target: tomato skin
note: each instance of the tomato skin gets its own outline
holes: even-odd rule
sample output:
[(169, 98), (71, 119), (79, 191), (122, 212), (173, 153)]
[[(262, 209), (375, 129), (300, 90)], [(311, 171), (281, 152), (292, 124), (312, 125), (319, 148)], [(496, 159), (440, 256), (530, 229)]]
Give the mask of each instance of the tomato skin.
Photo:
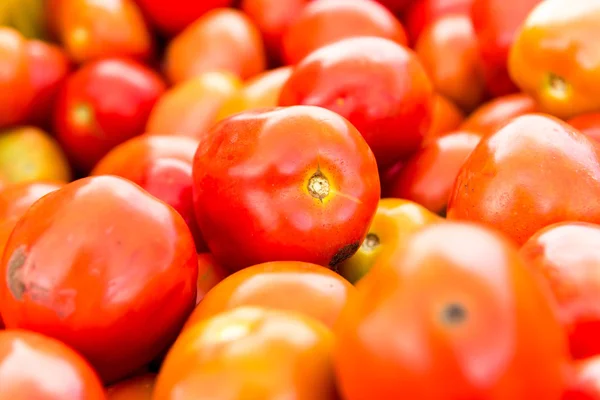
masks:
[(470, 15), (471, 7), (474, 0), (414, 0), (406, 11), (404, 15), (405, 26), (411, 43), (416, 43), (423, 30), (429, 25), (433, 23), (438, 19), (448, 15)]
[(459, 173), (448, 207), (448, 218), (476, 221), (492, 226), (506, 234), (521, 245), (541, 228), (557, 222), (568, 221), (600, 222), (600, 208), (588, 200), (600, 195), (600, 148), (591, 140), (564, 122), (543, 113), (519, 116), (491, 135), (485, 136), (469, 157)]
[(446, 98), (438, 94), (434, 96), (433, 104), (431, 124), (429, 129), (421, 145), (424, 146), (437, 138), (450, 133), (458, 129), (465, 119), (465, 115), (463, 111), (458, 108), (455, 104)]
[[(339, 320), (335, 331), (338, 341), (334, 355), (337, 376), (342, 394), (346, 400), (388, 399), (559, 399), (567, 383), (564, 369), (569, 361), (566, 338), (541, 283), (522, 261), (515, 246), (499, 234), (476, 225), (447, 222), (424, 227), (397, 246), (395, 250), (377, 263), (369, 274), (357, 284), (357, 296), (351, 297)], [(523, 371), (527, 371), (527, 379), (523, 379)]]
[(283, 49), (285, 61), (293, 65), (298, 63), (311, 53), (325, 46), (346, 38), (366, 36), (372, 36), (386, 38), (402, 45), (407, 45), (406, 34), (403, 27), (396, 17), (383, 6), (372, 0), (319, 0), (308, 3), (283, 36)]
[(583, 133), (594, 140), (600, 142), (600, 112), (596, 113), (581, 114), (567, 121), (571, 126)]
[(536, 103), (531, 96), (521, 93), (517, 93), (498, 97), (483, 104), (466, 118), (461, 125), (459, 129), (479, 133), (483, 136), (494, 132), (514, 118), (526, 114), (536, 112), (538, 108)]
[(188, 137), (168, 136), (145, 136), (133, 138), (115, 147), (101, 159), (92, 171), (90, 175), (113, 175), (122, 177), (139, 185), (154, 196), (170, 205), (181, 215), (187, 224), (194, 238), (198, 252), (206, 251), (207, 249), (196, 222), (193, 209), (192, 188), (192, 167), (194, 155), (199, 141)]
[(179, 83), (206, 72), (223, 71), (228, 71), (238, 76), (242, 79), (247, 79), (263, 71), (266, 66), (266, 57), (260, 33), (252, 21), (238, 9), (220, 8), (208, 12), (198, 19), (172, 40), (167, 47), (165, 58), (165, 72), (171, 83)]
[(301, 400), (333, 400), (337, 398), (331, 357), (334, 341), (331, 331), (318, 321), (299, 314), (253, 307), (242, 307), (228, 311), (196, 324), (183, 332), (169, 352), (159, 374), (153, 396), (153, 400), (198, 399), (268, 399), (285, 398)]
[(346, 39), (321, 48), (304, 59), (296, 68), (282, 89), (279, 104), (285, 106), (300, 104), (324, 107), (346, 117), (361, 133), (374, 153), (380, 168), (384, 169), (405, 158), (418, 149), (430, 126), (434, 95), (432, 85), (425, 70), (412, 50), (384, 38), (362, 37)]
[(156, 374), (148, 373), (147, 374), (139, 375), (129, 379), (122, 381), (107, 388), (107, 400), (151, 400), (156, 378)]
[(223, 280), (229, 275), (228, 271), (215, 260), (214, 256), (211, 253), (207, 252), (198, 254), (198, 272), (197, 291), (196, 304), (200, 303), (209, 291)]
[(90, 171), (99, 160), (115, 146), (142, 133), (151, 110), (158, 99), (166, 89), (165, 83), (153, 70), (137, 62), (125, 59), (106, 59), (87, 64), (70, 76), (59, 96), (54, 122), (54, 126), (57, 138), (77, 168), (85, 172)]
[[(150, 361), (174, 339), (195, 304), (198, 261), (192, 237), (184, 221), (177, 212), (136, 185), (120, 177), (102, 176), (80, 179), (40, 199), (20, 220), (7, 243), (1, 265), (3, 279), (0, 283), (0, 308), (5, 324), (9, 329), (20, 328), (36, 331), (59, 339), (83, 354), (92, 364), (106, 383), (112, 383), (132, 373)], [(82, 215), (91, 216), (82, 220)]]
[(294, 260), (334, 267), (353, 253), (363, 240), (376, 209), (380, 193), (378, 172), (374, 156), (356, 129), (344, 118), (326, 109), (308, 106), (296, 106), (244, 112), (223, 120), (212, 128), (201, 143), (195, 157), (193, 174), (195, 211), (199, 226), (211, 252), (219, 263), (233, 271), (252, 265), (272, 261)]
[(573, 380), (570, 384), (568, 389), (563, 395), (562, 400), (600, 400), (600, 356), (596, 356), (590, 358), (578, 361), (574, 363), (574, 375)]

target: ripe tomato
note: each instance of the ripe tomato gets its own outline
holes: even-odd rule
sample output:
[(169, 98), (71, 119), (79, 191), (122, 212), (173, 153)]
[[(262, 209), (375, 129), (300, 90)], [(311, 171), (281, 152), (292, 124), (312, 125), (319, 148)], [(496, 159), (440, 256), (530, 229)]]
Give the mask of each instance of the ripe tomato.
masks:
[(434, 96), (433, 104), (431, 124), (429, 129), (422, 143), (423, 146), (439, 137), (457, 130), (462, 123), (465, 117), (464, 113), (452, 102), (446, 98), (438, 94)]
[(552, 225), (541, 230), (531, 237), (521, 248), (521, 253), (533, 268), (547, 278), (558, 305), (560, 318), (569, 336), (571, 354), (576, 358), (584, 358), (600, 354), (600, 345), (597, 340), (600, 330), (600, 311), (596, 305), (600, 300), (600, 226), (587, 223), (566, 222)]
[(534, 100), (529, 95), (519, 93), (502, 96), (494, 99), (482, 105), (467, 117), (461, 125), (459, 129), (479, 133), (483, 136), (494, 132), (514, 118), (529, 113), (537, 112), (537, 106)]
[(216, 261), (214, 257), (211, 253), (204, 253), (198, 254), (198, 270), (197, 291), (196, 304), (200, 303), (209, 291), (228, 276), (228, 271), (218, 263)]
[(0, 69), (2, 73), (0, 76), (0, 128), (2, 128), (22, 122), (26, 116), (30, 103), (33, 98), (33, 94), (30, 80), (29, 61), (27, 55), (26, 39), (20, 33), (13, 29), (0, 26)]
[(198, 261), (192, 237), (185, 223), (176, 211), (131, 182), (117, 177), (103, 176), (80, 179), (39, 200), (21, 219), (8, 240), (0, 269), (4, 279), (0, 280), (0, 310), (7, 327), (28, 329), (52, 336), (73, 347), (88, 359), (107, 383), (111, 383), (132, 373), (150, 361), (173, 340), (195, 304)]
[(345, 400), (396, 399), (558, 399), (567, 384), (563, 371), (569, 361), (565, 335), (540, 282), (528, 269), (511, 243), (496, 233), (471, 224), (441, 223), (422, 228), (397, 246), (389, 255), (380, 259), (373, 269), (357, 286), (357, 295), (350, 298), (339, 319), (336, 328), (337, 345), (334, 354), (335, 367), (342, 394)]
[(588, 136), (596, 141), (600, 142), (600, 112), (593, 112), (595, 113), (582, 114), (575, 117), (567, 121), (571, 126)]
[(568, 389), (560, 400), (596, 400), (600, 399), (600, 356), (589, 358), (574, 363), (574, 375), (573, 380), (570, 384)]
[(146, 66), (130, 60), (122, 59), (107, 59), (87, 64), (69, 77), (64, 88), (59, 97), (54, 123), (57, 138), (75, 165), (84, 172), (88, 172), (105, 154), (118, 144), (143, 133), (146, 122), (152, 108), (165, 89), (165, 85), (160, 76)]
[(424, 30), (416, 45), (415, 50), (425, 69), (428, 73), (437, 92), (449, 99), (466, 111), (470, 111), (483, 101), (485, 94), (485, 85), (482, 64), (473, 27), (469, 17), (465, 15), (450, 15), (438, 19)]
[(461, 169), (448, 205), (448, 218), (468, 220), (485, 223), (502, 231), (521, 245), (538, 230), (553, 223), (565, 221), (583, 221), (600, 223), (600, 205), (589, 201), (600, 195), (600, 149), (594, 142), (565, 123), (555, 118), (541, 114), (519, 116), (496, 132), (483, 138)]
[(380, 200), (376, 213), (367, 235), (361, 246), (353, 256), (341, 264), (338, 270), (340, 274), (353, 283), (357, 283), (385, 253), (391, 251), (415, 231), (428, 224), (443, 220), (420, 205), (407, 200), (392, 198), (385, 198)]
[(162, 32), (170, 36), (177, 34), (183, 30), (197, 19), (212, 9), (220, 7), (230, 7), (234, 2), (234, 0), (202, 0), (198, 1), (182, 0), (135, 0), (138, 5), (152, 24)]
[(133, 0), (112, 0), (108, 1), (88, 0), (61, 0), (57, 12), (56, 21), (59, 37), (66, 51), (73, 60), (79, 63), (110, 57), (131, 57), (144, 60), (149, 59), (153, 54), (153, 39), (145, 23), (142, 15)]
[(220, 314), (197, 324), (184, 331), (169, 352), (158, 376), (153, 396), (153, 400), (198, 399), (263, 399), (332, 400), (337, 399), (331, 356), (334, 340), (332, 333), (320, 322), (299, 314), (252, 307), (241, 307)]
[(448, 199), (454, 187), (454, 183), (461, 168), (470, 154), (478, 144), (482, 137), (478, 134), (462, 131), (457, 131), (436, 139), (423, 147), (408, 160), (394, 181), (388, 183), (389, 185), (385, 190), (386, 195), (411, 200), (422, 205), (434, 213), (445, 215)]
[(187, 81), (173, 86), (159, 99), (149, 115), (146, 127), (146, 132), (152, 134), (174, 134), (201, 138), (217, 119), (219, 111), (224, 103), (238, 92), (242, 86), (240, 79), (231, 73), (223, 72), (207, 72)]
[(195, 219), (193, 207), (192, 192), (192, 167), (195, 151), (199, 144), (198, 140), (187, 137), (167, 136), (160, 136), (142, 136), (131, 139), (114, 148), (98, 162), (90, 175), (116, 175), (127, 179), (139, 185), (157, 198), (165, 202), (178, 211), (188, 225), (196, 243), (197, 251), (206, 251), (207, 249)]
[(406, 29), (411, 43), (416, 43), (424, 29), (438, 19), (448, 15), (453, 15), (457, 16), (464, 15), (470, 15), (471, 7), (474, 0), (414, 0), (404, 15), (404, 20), (406, 23)]
[(122, 381), (107, 388), (107, 400), (151, 400), (156, 378), (156, 374), (148, 373), (147, 374), (139, 375), (129, 379)]
[(192, 78), (205, 72), (220, 71), (228, 71), (238, 76), (242, 79), (247, 79), (263, 71), (266, 65), (266, 58), (260, 33), (252, 21), (244, 14), (238, 10), (227, 8), (211, 10), (198, 19), (172, 40), (167, 47), (165, 59), (165, 72), (171, 82), (178, 83)]
[(288, 64), (296, 64), (312, 52), (324, 46), (346, 38), (366, 36), (375, 36), (389, 39), (401, 45), (407, 44), (407, 38), (403, 27), (393, 14), (384, 7), (373, 0), (316, 0), (306, 5), (296, 19), (289, 27), (283, 37), (283, 47), (284, 57)]
[(214, 126), (201, 143), (195, 157), (193, 174), (195, 211), (199, 226), (210, 249), (218, 262), (233, 271), (262, 262), (285, 260), (304, 261), (326, 266), (335, 267), (354, 253), (364, 238), (377, 207), (380, 191), (377, 167), (373, 154), (356, 129), (341, 116), (322, 108), (306, 106), (295, 106), (284, 108), (243, 112), (231, 117)]
[(598, 81), (600, 77), (600, 60), (595, 49), (596, 38), (600, 32), (600, 26), (596, 23), (600, 17), (600, 1), (592, 0), (571, 3), (564, 0), (537, 1), (541, 3), (528, 16), (511, 51), (509, 67), (512, 78), (522, 90), (532, 95), (539, 104), (541, 110), (561, 118), (569, 118), (582, 113), (600, 111), (600, 85)]
[(195, 309), (186, 323), (186, 327), (190, 327), (201, 321), (230, 309), (246, 306), (253, 306), (270, 308), (301, 313), (320, 321), (331, 328), (337, 319), (348, 298), (354, 293), (354, 287), (337, 273), (327, 268), (308, 263), (291, 261), (279, 261), (255, 265), (236, 272), (217, 284), (204, 298)]
[(407, 6), (409, 6), (417, 0), (375, 0), (382, 4), (390, 10), (390, 11), (395, 12), (400, 12), (404, 10)]
[(347, 118), (361, 133), (375, 154), (379, 167), (383, 169), (405, 158), (418, 149), (430, 125), (433, 103), (433, 88), (425, 70), (414, 53), (409, 49), (387, 39), (371, 37), (345, 39), (321, 48), (304, 59), (294, 70), (281, 92), (279, 105), (286, 106), (298, 104), (319, 106), (329, 109)]

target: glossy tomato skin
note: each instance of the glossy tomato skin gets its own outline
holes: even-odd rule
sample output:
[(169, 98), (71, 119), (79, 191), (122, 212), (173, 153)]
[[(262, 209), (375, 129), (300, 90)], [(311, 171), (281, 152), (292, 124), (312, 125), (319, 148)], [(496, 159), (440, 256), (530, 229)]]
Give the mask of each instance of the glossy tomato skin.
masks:
[(370, 37), (346, 39), (321, 48), (304, 59), (296, 68), (282, 89), (279, 104), (285, 106), (300, 104), (324, 107), (345, 117), (359, 130), (371, 148), (382, 170), (405, 158), (418, 149), (430, 126), (434, 95), (432, 85), (425, 70), (415, 54), (409, 49), (387, 39)]
[(438, 19), (447, 15), (470, 15), (471, 7), (474, 0), (414, 0), (404, 14), (404, 19), (407, 32), (411, 43), (416, 43), (423, 30), (429, 25)]
[(577, 116), (567, 121), (573, 127), (586, 135), (596, 141), (600, 142), (600, 112), (591, 113), (583, 114)]
[[(559, 399), (567, 383), (564, 370), (569, 360), (565, 334), (555, 315), (541, 281), (529, 270), (519, 256), (516, 247), (502, 236), (476, 225), (453, 223), (439, 223), (422, 228), (375, 265), (373, 269), (357, 286), (357, 296), (352, 297), (342, 312), (335, 331), (338, 341), (334, 355), (337, 376), (342, 394), (346, 400), (389, 399), (542, 399)], [(523, 371), (527, 371), (527, 379), (523, 379)]]
[(332, 332), (318, 321), (299, 314), (253, 307), (241, 307), (223, 313), (196, 324), (183, 332), (169, 352), (159, 374), (152, 400), (199, 399), (238, 399), (245, 398), (266, 399), (287, 398), (301, 400), (337, 400), (331, 355), (335, 341)]
[(478, 39), (480, 52), (484, 66), (484, 72), (489, 92), (495, 97), (512, 93), (518, 90), (508, 73), (507, 68), (509, 52), (521, 26), (530, 12), (541, 0), (474, 0), (471, 11), (471, 15)]
[(597, 356), (578, 361), (574, 363), (574, 370), (572, 382), (570, 384), (568, 389), (564, 394), (561, 400), (596, 400), (600, 399), (600, 356)]
[(334, 267), (355, 252), (364, 238), (376, 209), (380, 194), (378, 171), (373, 154), (356, 129), (341, 116), (322, 108), (306, 106), (296, 106), (266, 110), (248, 111), (228, 118), (213, 127), (199, 147), (194, 160), (193, 187), (196, 217), (209, 248), (219, 263), (233, 271), (252, 265), (272, 261), (296, 260)]
[(459, 173), (448, 206), (448, 218), (475, 221), (492, 226), (506, 234), (521, 245), (538, 230), (556, 222), (569, 221), (600, 222), (600, 207), (589, 200), (600, 196), (600, 149), (593, 141), (560, 120), (544, 114), (530, 114), (516, 118), (491, 135), (485, 136), (469, 157)]
[(196, 304), (200, 303), (208, 292), (228, 276), (229, 274), (227, 270), (215, 260), (214, 256), (208, 252), (198, 254), (198, 272), (197, 291)]
[(108, 387), (107, 390), (107, 400), (151, 400), (156, 378), (156, 374), (150, 373), (140, 375), (130, 378)]
[(165, 72), (171, 83), (179, 83), (206, 72), (217, 71), (228, 71), (238, 76), (242, 79), (247, 79), (263, 71), (266, 66), (266, 57), (260, 33), (252, 21), (240, 11), (230, 8), (220, 8), (208, 12), (198, 19), (172, 40), (167, 47), (165, 58)]
[(431, 125), (422, 143), (423, 146), (439, 137), (457, 130), (459, 126), (463, 123), (465, 116), (463, 111), (451, 101), (443, 96), (436, 94), (434, 97), (432, 112)]
[(386, 38), (402, 45), (407, 45), (406, 34), (403, 27), (393, 14), (384, 7), (373, 0), (316, 0), (306, 5), (296, 19), (289, 27), (283, 38), (283, 48), (285, 61), (289, 64), (297, 64), (304, 58), (314, 51), (324, 46), (346, 38), (365, 36), (372, 36)]
[(2, 263), (2, 273), (5, 278), (0, 283), (0, 309), (7, 327), (33, 330), (59, 339), (83, 354), (92, 364), (106, 383), (112, 383), (132, 373), (149, 362), (174, 339), (195, 303), (197, 274), (197, 258), (192, 237), (184, 221), (175, 210), (152, 196), (133, 183), (119, 177), (104, 176), (80, 179), (41, 199), (19, 221), (6, 246)]
[(85, 172), (89, 172), (105, 154), (118, 144), (143, 133), (146, 121), (155, 103), (167, 87), (158, 74), (149, 68), (137, 62), (125, 59), (106, 59), (87, 64), (70, 76), (60, 94), (54, 120), (54, 126), (57, 137), (76, 167)]
[(533, 113), (538, 111), (537, 104), (531, 96), (521, 93), (516, 93), (498, 97), (485, 103), (478, 108), (467, 117), (460, 126), (460, 129), (468, 131), (480, 133), (482, 135), (486, 135), (494, 132), (514, 118), (529, 113)]
[(386, 253), (392, 251), (411, 234), (423, 227), (430, 224), (443, 221), (440, 217), (432, 213), (420, 205), (411, 201), (397, 198), (384, 198), (379, 201), (378, 208), (367, 235), (357, 252), (350, 258), (340, 265), (338, 272), (351, 282), (355, 284), (367, 274), (380, 258), (384, 257)]
[(33, 332), (17, 329), (0, 331), (0, 382), (0, 399), (23, 400), (37, 399), (42, 400), (59, 400), (63, 399), (84, 400), (106, 400), (104, 389), (101, 382), (96, 373), (84, 358), (67, 346), (59, 341)]
[(114, 148), (98, 162), (90, 175), (116, 175), (129, 180), (139, 185), (152, 195), (173, 207), (183, 218), (187, 224), (194, 238), (198, 252), (206, 251), (207, 249), (195, 219), (193, 207), (192, 190), (192, 168), (193, 160), (199, 141), (193, 138), (177, 136), (158, 136), (144, 135), (129, 140)]
[(568, 334), (572, 356), (578, 359), (600, 355), (600, 346), (597, 341), (600, 330), (600, 312), (595, 305), (600, 301), (600, 279), (598, 271), (600, 267), (600, 226), (587, 223), (565, 222), (549, 226), (536, 233), (522, 246), (521, 253), (531, 267), (545, 277), (549, 283), (558, 306), (559, 314)]
[(385, 193), (390, 196), (411, 200), (422, 205), (434, 213), (444, 215), (446, 211), (448, 199), (454, 187), (454, 183), (462, 166), (470, 154), (475, 148), (481, 139), (480, 135), (470, 132), (456, 131), (435, 140), (423, 147), (408, 160), (393, 182), (388, 182), (389, 186), (385, 189)]
[(255, 306), (297, 312), (319, 320), (328, 327), (332, 327), (337, 319), (340, 312), (349, 297), (354, 294), (355, 288), (337, 273), (327, 268), (313, 264), (293, 261), (279, 261), (250, 266), (231, 275), (215, 286), (204, 298), (196, 308), (186, 323), (186, 327), (190, 327), (201, 321), (230, 309), (245, 306)]

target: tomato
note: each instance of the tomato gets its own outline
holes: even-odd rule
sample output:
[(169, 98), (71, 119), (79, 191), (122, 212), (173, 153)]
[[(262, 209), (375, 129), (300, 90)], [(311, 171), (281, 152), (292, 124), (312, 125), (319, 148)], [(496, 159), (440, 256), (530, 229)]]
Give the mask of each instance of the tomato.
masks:
[(375, 0), (382, 4), (389, 9), (394, 12), (400, 12), (404, 10), (407, 6), (409, 6), (417, 0)]
[(0, 173), (8, 182), (23, 182), (43, 180), (69, 181), (71, 177), (71, 170), (67, 158), (55, 139), (45, 132), (35, 127), (24, 126), (0, 131)]
[(567, 121), (570, 125), (581, 132), (585, 134), (596, 141), (600, 141), (600, 112), (591, 113), (583, 114), (577, 116)]
[(414, 201), (422, 205), (434, 213), (445, 215), (448, 199), (453, 189), (456, 178), (465, 161), (481, 140), (481, 136), (477, 134), (463, 131), (457, 131), (436, 139), (422, 148), (407, 161), (402, 170), (396, 178), (385, 191), (387, 195)]
[(470, 115), (464, 121), (460, 127), (463, 130), (480, 133), (482, 135), (486, 135), (494, 132), (514, 118), (518, 116), (537, 111), (537, 106), (535, 101), (528, 95), (520, 93), (498, 97), (482, 105)]
[(0, 26), (0, 69), (2, 73), (0, 76), (0, 128), (2, 128), (22, 122), (26, 115), (29, 105), (33, 98), (33, 94), (29, 74), (29, 61), (27, 55), (26, 39), (20, 33), (13, 29)]
[(410, 39), (411, 43), (416, 43), (423, 30), (429, 25), (438, 19), (447, 15), (469, 15), (471, 10), (472, 4), (474, 0), (414, 0), (406, 11), (404, 18), (408, 35)]
[(0, 399), (13, 400), (61, 400), (65, 399), (80, 400), (106, 400), (104, 389), (96, 373), (82, 357), (66, 345), (54, 339), (32, 332), (21, 330), (6, 330), (0, 332), (0, 382)]
[(254, 306), (278, 309), (284, 311), (293, 311), (312, 317), (330, 327), (335, 323), (341, 310), (355, 290), (351, 284), (335, 272), (327, 268), (308, 263), (292, 261), (279, 261), (266, 263), (248, 267), (229, 276), (215, 286), (203, 299), (196, 308), (186, 323), (186, 327), (190, 327), (201, 321), (230, 309), (246, 306)]
[(228, 276), (228, 272), (221, 265), (217, 263), (214, 257), (211, 253), (204, 253), (198, 254), (198, 270), (197, 293), (196, 304), (200, 303), (208, 292), (214, 287)]
[(407, 38), (403, 27), (393, 14), (384, 7), (373, 0), (317, 0), (306, 5), (298, 16), (289, 27), (283, 37), (283, 51), (285, 60), (289, 64), (296, 64), (312, 52), (324, 46), (346, 38), (366, 36), (373, 36), (386, 38), (402, 45), (407, 44)]
[(195, 304), (198, 261), (192, 237), (184, 221), (176, 211), (131, 182), (117, 177), (103, 176), (80, 179), (40, 199), (19, 221), (7, 243), (1, 263), (0, 308), (7, 329), (22, 328), (40, 332), (61, 340), (85, 356), (97, 370), (107, 384), (127, 376), (149, 362), (174, 339)]
[(538, 230), (553, 223), (565, 221), (579, 221), (600, 223), (600, 205), (589, 201), (600, 195), (600, 148), (591, 140), (565, 123), (553, 117), (542, 114), (519, 116), (496, 132), (483, 138), (464, 164), (458, 176), (448, 206), (448, 218), (469, 220), (487, 224), (505, 233), (521, 245)]
[(357, 286), (357, 295), (350, 298), (339, 319), (335, 331), (338, 342), (334, 354), (336, 373), (343, 397), (347, 400), (392, 399), (559, 399), (567, 383), (564, 371), (569, 361), (565, 335), (540, 281), (526, 266), (514, 245), (497, 233), (475, 225), (448, 222), (424, 227), (399, 245), (387, 256), (380, 259), (373, 269)]
[(446, 17), (442, 17), (428, 26), (420, 37), (415, 48), (416, 52), (424, 67), (428, 73), (437, 92), (449, 99), (466, 111), (470, 111), (483, 101), (485, 94), (485, 84), (483, 76), (483, 69), (472, 24), (468, 16), (464, 15), (451, 15)]
[(139, 375), (129, 379), (120, 382), (107, 388), (107, 400), (151, 400), (156, 378), (156, 374), (148, 373), (147, 374)]
[(371, 37), (361, 37), (342, 40), (317, 50), (299, 63), (282, 89), (279, 105), (286, 106), (300, 104), (324, 107), (346, 117), (361, 133), (375, 154), (379, 167), (383, 169), (405, 158), (418, 149), (430, 125), (434, 96), (432, 86), (425, 70), (414, 53), (409, 49), (387, 39)]
[(562, 400), (596, 400), (600, 399), (600, 356), (596, 356), (591, 358), (579, 361), (574, 364), (574, 378), (568, 389), (563, 395)]
[(238, 76), (242, 79), (247, 79), (263, 71), (266, 66), (266, 58), (260, 33), (252, 21), (238, 9), (222, 8), (209, 11), (190, 25), (170, 42), (167, 48), (165, 58), (165, 72), (171, 82), (179, 83), (206, 72), (221, 71), (228, 71)]
[(4, 0), (0, 5), (0, 26), (11, 27), (20, 32), (24, 37), (34, 39), (46, 39), (45, 6), (45, 0)]
[(539, 104), (540, 110), (562, 118), (571, 118), (578, 114), (600, 111), (600, 86), (598, 82), (600, 75), (600, 58), (594, 48), (600, 29), (596, 21), (600, 18), (600, 1), (594, 0), (573, 3), (563, 0), (542, 1), (528, 16), (512, 48), (509, 63), (511, 76), (520, 88), (534, 97)]
[(510, 48), (516, 38), (519, 29), (532, 9), (543, 0), (474, 0), (471, 12), (472, 19), (478, 39), (479, 47), (484, 67), (484, 72), (488, 90), (494, 97), (512, 93), (518, 90), (508, 73), (507, 66)]
[(157, 198), (172, 206), (183, 218), (190, 229), (196, 243), (197, 251), (206, 251), (207, 249), (196, 222), (194, 214), (192, 196), (192, 167), (194, 155), (199, 142), (193, 138), (172, 136), (140, 136), (129, 140), (114, 148), (98, 162), (90, 175), (116, 175), (127, 179), (139, 185)]
[(199, 0), (194, 1), (186, 0), (136, 0), (136, 2), (152, 24), (162, 32), (170, 36), (177, 34), (183, 30), (197, 19), (212, 9), (219, 7), (230, 7), (235, 0)]
[(430, 127), (422, 143), (423, 146), (439, 137), (454, 131), (461, 125), (465, 117), (464, 113), (452, 102), (446, 98), (438, 94), (434, 97), (431, 123)]
[(396, 198), (385, 198), (380, 200), (376, 213), (367, 235), (357, 253), (340, 265), (339, 273), (353, 283), (359, 282), (385, 253), (394, 249), (410, 235), (422, 227), (432, 223), (443, 220), (420, 205), (410, 201)]
[(174, 134), (201, 138), (205, 133), (217, 120), (219, 111), (225, 102), (236, 94), (242, 86), (240, 79), (231, 73), (223, 72), (207, 72), (187, 81), (173, 86), (159, 99), (149, 115), (146, 127), (146, 132), (152, 134)]
[(109, 151), (117, 145), (144, 132), (145, 125), (151, 110), (158, 99), (165, 90), (165, 84), (159, 76), (149, 68), (134, 61), (123, 59), (108, 59), (89, 63), (70, 76), (59, 98), (55, 115), (54, 125), (57, 137), (76, 167), (87, 173)]
[(197, 150), (193, 169), (195, 211), (198, 223), (210, 250), (220, 264), (233, 271), (252, 265), (270, 261), (293, 260), (334, 267), (349, 257), (357, 250), (365, 236), (376, 209), (380, 194), (378, 171), (373, 154), (356, 129), (345, 118), (325, 109), (308, 106), (292, 107), (244, 112), (224, 120), (213, 127)]
[(32, 40), (27, 42), (26, 48), (29, 66), (30, 79), (34, 96), (29, 108), (27, 120), (28, 122), (48, 129), (51, 125), (52, 114), (57, 97), (60, 88), (71, 71), (71, 63), (67, 55), (62, 48), (39, 40)]
[(217, 117), (218, 120), (240, 112), (252, 109), (277, 107), (279, 98), (283, 85), (287, 82), (293, 71), (292, 67), (286, 66), (267, 71), (245, 82), (243, 87), (233, 96), (224, 102)]
[(169, 352), (159, 374), (153, 396), (153, 400), (190, 399), (260, 399), (333, 400), (337, 398), (331, 357), (334, 341), (331, 331), (318, 321), (298, 314), (252, 307), (242, 307), (225, 312), (196, 324), (183, 332)]

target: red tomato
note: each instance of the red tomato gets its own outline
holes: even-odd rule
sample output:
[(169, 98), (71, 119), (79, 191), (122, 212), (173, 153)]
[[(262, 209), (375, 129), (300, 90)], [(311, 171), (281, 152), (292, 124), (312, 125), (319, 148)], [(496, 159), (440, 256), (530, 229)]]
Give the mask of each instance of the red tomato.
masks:
[(387, 257), (382, 258), (357, 285), (357, 295), (350, 298), (336, 325), (337, 346), (334, 355), (336, 371), (343, 398), (347, 400), (408, 399), (559, 399), (566, 385), (564, 370), (569, 360), (565, 336), (540, 282), (527, 268), (513, 245), (496, 233), (474, 225), (445, 222), (427, 226), (407, 238)]
[(387, 196), (411, 200), (420, 204), (434, 213), (445, 214), (449, 196), (452, 192), (456, 178), (462, 166), (482, 138), (477, 134), (463, 131), (456, 131), (433, 141), (422, 148), (408, 160), (401, 171), (393, 182), (389, 182), (389, 187), (384, 190)]
[(437, 94), (434, 98), (431, 125), (422, 143), (423, 146), (439, 137), (457, 130), (462, 123), (465, 117), (464, 113), (453, 103), (444, 97)]
[(94, 366), (105, 381), (111, 383), (132, 373), (149, 362), (174, 339), (195, 304), (198, 261), (192, 237), (184, 221), (175, 210), (155, 198), (133, 183), (119, 177), (103, 176), (80, 179), (41, 199), (22, 218), (10, 237), (2, 259), (0, 289), (0, 309), (7, 327), (33, 330), (59, 339), (83, 354)]
[(351, 284), (337, 273), (327, 268), (308, 263), (291, 261), (281, 261), (261, 264), (249, 267), (232, 274), (214, 287), (204, 298), (196, 308), (186, 323), (186, 327), (190, 327), (201, 321), (230, 309), (245, 306), (256, 306), (298, 312), (316, 319), (332, 328), (341, 310), (355, 290)]
[(198, 223), (210, 250), (221, 265), (233, 270), (269, 261), (290, 260), (303, 261), (334, 267), (354, 253), (364, 238), (377, 207), (380, 193), (377, 165), (371, 151), (356, 129), (341, 116), (322, 108), (305, 106), (244, 112), (231, 117), (214, 126), (201, 143), (195, 156), (193, 173), (195, 210)]
[(280, 105), (285, 106), (299, 104), (319, 106), (329, 109), (347, 118), (361, 133), (373, 151), (380, 168), (386, 168), (403, 159), (418, 149), (430, 125), (434, 97), (431, 83), (424, 69), (415, 54), (409, 49), (384, 38), (362, 37), (346, 39), (321, 48), (304, 59), (296, 68), (282, 89), (280, 96)]
[(0, 399), (13, 400), (102, 400), (106, 399), (104, 389), (96, 373), (87, 362), (76, 352), (64, 344), (54, 339), (32, 332), (21, 330), (6, 330), (0, 332), (0, 393)]
[(596, 141), (600, 142), (600, 112), (595, 113), (582, 114), (567, 121), (573, 127)]
[(194, 155), (199, 143), (196, 139), (187, 137), (169, 136), (141, 136), (129, 140), (114, 148), (98, 162), (90, 175), (116, 175), (127, 179), (139, 185), (154, 196), (170, 205), (184, 218), (194, 237), (198, 253), (207, 250), (196, 222), (194, 214), (192, 196), (192, 167)]
[(57, 138), (76, 166), (87, 173), (107, 152), (117, 145), (144, 132), (145, 125), (152, 108), (165, 89), (165, 84), (156, 73), (144, 65), (125, 59), (108, 59), (89, 63), (69, 77), (64, 88), (59, 97), (54, 123)]
[(294, 22), (290, 25), (283, 38), (283, 47), (284, 57), (288, 64), (296, 64), (312, 52), (324, 46), (348, 37), (373, 36), (386, 38), (403, 45), (407, 44), (407, 38), (403, 27), (393, 14), (384, 7), (373, 0), (316, 0), (306, 5)]
[(498, 96), (519, 91), (508, 74), (507, 67), (509, 51), (517, 35), (518, 30), (531, 10), (543, 0), (474, 0), (471, 12), (472, 19), (478, 39), (479, 47), (484, 67), (484, 72), (488, 89), (492, 95)]
[(143, 375), (139, 375), (129, 379), (120, 382), (107, 388), (107, 400), (151, 400), (156, 378), (156, 374), (148, 373)]
[(174, 83), (179, 83), (199, 75), (205, 72), (218, 71), (228, 71), (238, 76), (242, 79), (247, 79), (263, 71), (266, 66), (266, 59), (263, 45), (259, 30), (249, 18), (239, 10), (228, 8), (220, 8), (208, 12), (191, 24), (168, 44), (165, 57), (165, 72), (170, 81)]
[(600, 400), (600, 356), (596, 356), (591, 358), (579, 361), (574, 364), (574, 377), (573, 382), (571, 382), (568, 389), (563, 395), (562, 400)]
[(499, 229), (521, 245), (540, 229), (553, 223), (565, 221), (580, 221), (600, 223), (600, 205), (590, 200), (600, 197), (600, 148), (592, 141), (569, 125), (553, 117), (540, 114), (519, 116), (493, 134), (485, 136), (469, 157), (459, 173), (448, 206), (448, 218), (476, 221)]
[(207, 252), (205, 253), (198, 254), (198, 272), (197, 291), (196, 304), (200, 303), (209, 291), (228, 276), (228, 272), (217, 262), (212, 254)]
[(460, 128), (467, 131), (476, 132), (485, 135), (494, 132), (514, 118), (529, 113), (537, 111), (537, 105), (531, 96), (521, 93), (498, 97), (482, 105), (477, 109), (461, 124)]
[(412, 44), (416, 42), (424, 28), (438, 19), (444, 16), (453, 14), (456, 15), (469, 15), (470, 13), (472, 4), (474, 0), (414, 0), (406, 11), (404, 18), (408, 35)]

